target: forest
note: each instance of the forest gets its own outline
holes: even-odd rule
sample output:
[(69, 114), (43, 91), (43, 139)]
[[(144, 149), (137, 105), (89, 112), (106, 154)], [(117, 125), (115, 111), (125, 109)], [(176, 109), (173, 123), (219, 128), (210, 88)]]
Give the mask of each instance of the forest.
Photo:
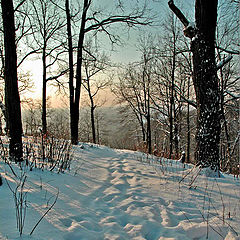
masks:
[[(105, 10), (90, 0), (82, 3), (63, 1), (56, 2), (39, 0), (41, 1), (17, 1), (13, 4), (9, 1), (2, 1), (3, 30), (1, 51), (2, 59), (1, 70), (3, 82), (1, 93), (2, 118), (6, 123), (5, 132), (9, 132), (13, 145), (21, 143), (21, 135), (24, 130), (26, 134), (37, 134), (41, 128), (42, 134), (58, 135), (58, 137), (71, 139), (72, 144), (78, 143), (80, 137), (94, 143), (109, 143), (101, 137), (101, 126), (106, 114), (97, 113), (99, 107), (105, 103), (97, 98), (102, 89), (109, 89), (116, 97), (115, 105), (119, 106), (119, 116), (122, 120), (117, 123), (128, 129), (126, 136), (118, 136), (123, 143), (119, 147), (138, 149), (152, 153), (153, 149), (164, 157), (178, 158), (181, 151), (187, 151), (187, 161), (202, 161), (209, 156), (213, 149), (215, 153), (210, 162), (220, 159), (221, 169), (231, 168), (239, 158), (239, 65), (239, 5), (237, 1), (220, 2), (207, 11), (215, 11), (215, 18), (206, 17), (204, 24), (199, 20), (205, 16), (198, 15), (198, 8), (209, 8), (200, 3), (195, 8), (196, 20), (199, 26), (187, 20), (173, 2), (169, 0), (169, 7), (181, 13), (180, 17), (172, 11), (168, 12), (162, 23), (158, 23), (156, 13), (144, 2), (136, 6), (118, 1)], [(139, 35), (136, 46), (140, 58), (133, 62), (117, 64), (112, 61), (104, 45), (123, 45), (121, 35), (134, 29), (142, 27), (150, 32)], [(22, 92), (31, 91), (32, 81), (30, 71), (24, 72), (22, 66), (26, 60), (41, 58), (42, 84), (41, 102), (25, 98)], [(70, 100), (61, 109), (69, 109), (69, 115), (65, 111), (55, 110), (48, 106), (47, 88), (50, 84), (56, 86), (56, 91), (61, 92)], [(206, 43), (199, 45), (195, 44), (197, 37), (196, 28), (200, 28), (206, 31)], [(86, 106), (80, 110), (81, 93), (85, 92)], [(161, 29), (157, 33), (150, 30), (156, 25)], [(21, 116), (20, 103), (25, 111), (23, 120)], [(205, 55), (199, 60), (199, 54), (201, 47)], [(5, 11), (11, 13), (11, 17), (3, 15)], [(195, 144), (199, 149), (193, 155)], [(52, 126), (56, 121), (60, 124), (56, 127)], [(215, 113), (209, 113), (208, 110), (215, 109)], [(209, 138), (199, 136), (210, 134)], [(214, 72), (214, 80), (209, 80)], [(19, 124), (11, 124), (11, 119)], [(59, 132), (58, 127), (65, 130)], [(213, 29), (210, 36), (209, 29)], [(119, 31), (115, 28), (124, 28)], [(84, 126), (85, 122), (90, 126)]]
[[(240, 0), (198, 0), (194, 1), (172, 0), (101, 0), (1, 0), (0, 41), (0, 187), (3, 194), (0, 198), (0, 216), (9, 215), (0, 226), (0, 239), (16, 239), (13, 221), (15, 215), (17, 232), (26, 239), (35, 234), (36, 239), (97, 239), (239, 239), (239, 195), (240, 149)], [(9, 197), (13, 199), (14, 209), (7, 205)], [(38, 230), (42, 224), (44, 231)]]
[[(2, 1), (1, 88), (1, 134), (8, 133), (11, 140), (10, 153), (21, 158), (21, 146), (17, 152), (15, 145), (21, 145), (21, 134), (34, 135), (45, 134), (71, 140), (72, 144), (77, 144), (79, 140), (109, 145), (114, 142), (113, 147), (139, 150), (175, 159), (179, 158), (182, 151), (186, 152), (187, 162), (193, 162), (219, 169), (228, 170), (235, 166), (239, 160), (239, 23), (239, 1), (220, 1), (213, 4), (196, 2), (194, 19), (194, 6), (187, 4), (181, 10), (172, 0), (167, 3), (163, 1), (139, 1), (134, 4), (122, 1), (106, 2), (102, 6), (91, 0), (80, 2), (38, 0), (34, 1)], [(135, 38), (134, 49), (129, 49), (130, 53), (137, 52), (135, 60), (117, 61), (118, 55), (115, 49), (122, 49), (126, 43), (126, 34), (131, 40), (131, 34), (138, 34)], [(47, 89), (54, 86), (55, 95), (60, 95), (65, 99), (57, 108), (51, 107)], [(41, 79), (34, 80), (29, 66), (27, 71), (25, 65), (32, 66), (39, 63), (38, 71)], [(41, 86), (38, 99), (30, 98), (35, 80)], [(107, 132), (106, 125), (113, 125), (119, 132)], [(155, 5), (162, 8), (161, 13), (164, 17), (160, 18), (154, 9)], [(108, 118), (107, 109), (111, 112), (116, 112), (118, 119), (114, 121), (114, 116)], [(105, 107), (109, 95), (114, 99), (110, 107)], [(112, 135), (118, 137), (112, 141)], [(181, 1), (176, 3), (181, 7)], [(9, 13), (6, 17), (5, 12)]]

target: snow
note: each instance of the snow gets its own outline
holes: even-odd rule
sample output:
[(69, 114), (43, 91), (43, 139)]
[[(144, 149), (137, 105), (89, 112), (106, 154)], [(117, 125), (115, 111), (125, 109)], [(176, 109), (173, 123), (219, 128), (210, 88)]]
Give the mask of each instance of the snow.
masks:
[[(118, 239), (147, 239), (151, 240), (158, 239), (165, 240), (176, 239), (211, 239), (216, 240), (220, 239), (233, 240), (240, 239), (240, 211), (239, 190), (240, 182), (232, 176), (223, 174), (221, 178), (208, 177), (203, 172), (191, 165), (183, 164), (178, 161), (173, 161), (126, 150), (117, 150), (102, 146), (88, 144), (82, 144), (74, 148), (74, 159), (70, 172), (60, 173), (39, 170), (27, 171), (27, 178), (24, 189), (27, 193), (27, 213), (22, 237), (20, 238), (16, 228), (15, 210), (12, 194), (7, 185), (6, 180), (13, 188), (16, 180), (8, 165), (0, 161), (0, 170), (3, 180), (3, 184), (0, 188), (0, 239), (47, 240)], [(41, 217), (53, 203), (59, 190), (59, 194), (56, 203), (39, 224), (33, 234), (29, 236), (30, 232)], [(13, 164), (13, 170), (20, 175), (19, 167)]]

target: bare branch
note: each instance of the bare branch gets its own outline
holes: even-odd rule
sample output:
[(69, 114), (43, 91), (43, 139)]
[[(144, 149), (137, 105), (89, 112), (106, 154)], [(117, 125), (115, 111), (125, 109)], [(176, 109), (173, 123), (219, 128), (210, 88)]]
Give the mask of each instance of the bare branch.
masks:
[(231, 62), (229, 61), (233, 58), (231, 55), (229, 56), (225, 59), (221, 61), (217, 64), (217, 70), (221, 69), (223, 66), (229, 62)]
[(113, 23), (117, 23), (121, 22), (125, 23), (129, 26), (140, 25), (147, 25), (151, 23), (151, 21), (147, 22), (141, 21), (139, 20), (143, 17), (143, 13), (140, 13), (140, 14), (133, 16), (120, 16), (122, 15), (111, 16), (107, 18), (100, 21), (95, 18), (94, 19), (96, 23), (92, 25), (85, 29), (85, 32), (88, 32), (94, 30), (103, 29), (104, 26), (109, 25)]
[(216, 48), (230, 54), (233, 54), (240, 55), (240, 51), (234, 50), (230, 50), (223, 48), (219, 46), (216, 46)]
[(21, 60), (18, 64), (17, 67), (19, 67), (24, 61), (25, 59), (26, 61), (26, 58), (33, 54), (38, 53), (40, 53), (38, 52), (42, 49), (39, 48), (37, 49), (36, 49), (27, 53)]
[(179, 19), (181, 21), (185, 28), (188, 27), (189, 23), (189, 22), (183, 14), (180, 9), (178, 9), (175, 5), (173, 0), (170, 0), (168, 3), (169, 7), (173, 12)]
[(52, 80), (56, 80), (60, 77), (66, 74), (69, 70), (68, 68), (66, 69), (65, 69), (58, 74), (58, 75), (50, 77), (46, 79), (47, 82)]
[(15, 11), (17, 11), (24, 3), (25, 2), (27, 1), (25, 0), (22, 1), (18, 4), (14, 10)]
[(196, 32), (195, 26), (189, 22), (179, 8), (176, 7), (173, 1), (174, 0), (170, 0), (168, 3), (169, 7), (173, 12), (179, 19), (181, 21), (185, 28), (184, 29), (184, 35), (187, 37), (192, 39), (195, 36)]

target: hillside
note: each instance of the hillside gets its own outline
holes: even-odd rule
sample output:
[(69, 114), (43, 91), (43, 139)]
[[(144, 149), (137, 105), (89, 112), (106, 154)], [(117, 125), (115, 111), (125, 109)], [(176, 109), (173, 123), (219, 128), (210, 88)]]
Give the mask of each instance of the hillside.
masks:
[[(16, 228), (15, 208), (12, 194), (6, 182), (14, 189), (16, 179), (8, 165), (0, 161), (0, 171), (3, 178), (3, 184), (0, 188), (0, 239), (64, 240), (95, 239), (147, 239), (151, 240), (158, 239), (176, 239), (180, 240), (197, 239), (239, 239), (240, 231), (240, 182), (229, 175), (222, 175), (220, 179), (210, 178), (189, 165), (183, 166), (181, 162), (162, 159), (158, 159), (141, 153), (124, 150), (116, 150), (97, 145), (83, 144), (74, 148), (74, 159), (72, 163), (70, 172), (60, 173), (39, 170), (27, 171), (27, 177), (23, 192), (27, 192), (27, 205), (26, 216), (22, 238), (20, 238)], [(31, 236), (28, 235), (41, 217), (51, 206), (52, 208), (39, 224)], [(21, 171), (16, 165), (12, 164), (13, 169), (19, 176)], [(52, 205), (56, 199), (56, 204)]]

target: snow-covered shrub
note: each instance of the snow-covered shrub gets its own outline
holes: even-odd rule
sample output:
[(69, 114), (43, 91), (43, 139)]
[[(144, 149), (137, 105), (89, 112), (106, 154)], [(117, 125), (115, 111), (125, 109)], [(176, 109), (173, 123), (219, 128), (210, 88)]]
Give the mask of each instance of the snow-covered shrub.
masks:
[(41, 135), (39, 138), (26, 137), (24, 143), (24, 159), (27, 166), (29, 166), (30, 170), (33, 170), (33, 168), (38, 168), (42, 170), (47, 169), (51, 171), (55, 170), (58, 172), (63, 172), (66, 170), (70, 170), (70, 168), (72, 157), (72, 146), (70, 141), (59, 139), (52, 137)]
[[(27, 167), (31, 171), (36, 168), (43, 170), (48, 170), (52, 171), (54, 170), (58, 172), (63, 172), (66, 170), (70, 170), (70, 167), (72, 159), (72, 146), (69, 140), (57, 139), (53, 137), (46, 136), (42, 135), (39, 137), (23, 137), (23, 165)], [(8, 138), (0, 139), (0, 149), (1, 161), (7, 163), (10, 161), (9, 157)]]

